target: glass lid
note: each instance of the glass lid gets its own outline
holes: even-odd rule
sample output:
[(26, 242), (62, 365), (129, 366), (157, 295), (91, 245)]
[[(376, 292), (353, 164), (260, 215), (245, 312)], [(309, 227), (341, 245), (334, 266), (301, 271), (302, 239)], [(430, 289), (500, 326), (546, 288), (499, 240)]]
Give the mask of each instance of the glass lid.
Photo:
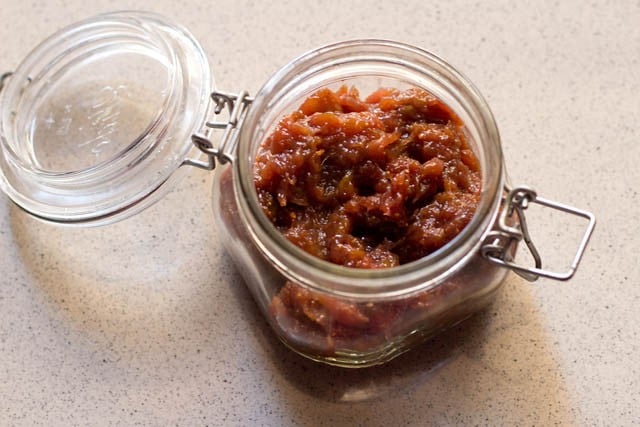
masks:
[(163, 17), (142, 12), (119, 12), (95, 17), (70, 26), (53, 35), (32, 51), (8, 79), (0, 95), (0, 187), (21, 208), (42, 219), (64, 224), (102, 224), (112, 222), (142, 210), (163, 194), (192, 149), (191, 135), (203, 127), (213, 84), (207, 58), (199, 44), (187, 30)]

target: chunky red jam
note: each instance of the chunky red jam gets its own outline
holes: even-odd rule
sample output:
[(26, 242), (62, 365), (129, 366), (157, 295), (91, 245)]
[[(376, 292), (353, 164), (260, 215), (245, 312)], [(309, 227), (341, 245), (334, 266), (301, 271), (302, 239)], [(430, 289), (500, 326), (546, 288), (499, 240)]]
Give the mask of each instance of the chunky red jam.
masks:
[(418, 89), (405, 90), (381, 89), (362, 100), (355, 88), (343, 87), (336, 92), (325, 88), (309, 97), (298, 110), (283, 119), (263, 144), (256, 158), (255, 184), (263, 211), (286, 238), (309, 253), (330, 262), (357, 268), (384, 268), (410, 262), (430, 254), (454, 238), (469, 223), (479, 201), (481, 187), (479, 162), (466, 141), (462, 123), (448, 107), (426, 91)]
[[(260, 148), (255, 161), (254, 180), (260, 203), (265, 214), (287, 239), (310, 254), (333, 263), (356, 268), (389, 268), (425, 257), (452, 240), (470, 221), (479, 202), (481, 190), (480, 165), (466, 139), (461, 121), (444, 103), (422, 89), (379, 89), (363, 100), (356, 89), (343, 86), (337, 91), (322, 89), (310, 96), (296, 111), (282, 119)], [(380, 304), (355, 304), (317, 293), (288, 282), (273, 299), (271, 308), (278, 323), (288, 329), (319, 333), (329, 340), (381, 333), (404, 311), (426, 303), (423, 297), (401, 303)]]

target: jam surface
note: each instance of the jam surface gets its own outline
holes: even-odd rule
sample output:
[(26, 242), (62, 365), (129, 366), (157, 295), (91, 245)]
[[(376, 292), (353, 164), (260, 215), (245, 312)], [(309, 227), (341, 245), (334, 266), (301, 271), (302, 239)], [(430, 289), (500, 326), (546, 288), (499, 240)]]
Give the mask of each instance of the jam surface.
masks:
[(387, 268), (410, 262), (428, 255), (452, 240), (471, 220), (480, 199), (481, 181), (479, 162), (467, 142), (461, 121), (445, 104), (426, 91), (416, 88), (406, 90), (380, 89), (362, 100), (356, 88), (343, 86), (338, 90), (322, 89), (307, 98), (296, 111), (282, 119), (260, 148), (255, 161), (254, 180), (260, 203), (265, 214), (287, 239), (310, 254), (333, 263), (358, 268)]

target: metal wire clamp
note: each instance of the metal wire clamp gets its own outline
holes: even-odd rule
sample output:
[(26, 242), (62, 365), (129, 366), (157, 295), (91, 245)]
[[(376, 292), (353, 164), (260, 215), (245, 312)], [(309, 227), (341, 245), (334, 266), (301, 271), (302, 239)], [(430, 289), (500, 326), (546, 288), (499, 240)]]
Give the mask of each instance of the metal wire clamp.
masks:
[[(527, 280), (534, 281), (541, 277), (545, 277), (563, 281), (572, 278), (581, 260), (595, 226), (595, 217), (592, 213), (563, 204), (538, 197), (536, 191), (526, 186), (520, 186), (509, 190), (504, 202), (504, 206), (498, 219), (498, 230), (493, 231), (488, 234), (481, 249), (482, 255), (490, 261), (498, 265), (509, 268)], [(537, 203), (543, 206), (588, 219), (588, 224), (574, 257), (568, 270), (564, 272), (556, 272), (548, 270), (542, 268), (542, 259), (530, 236), (524, 212), (531, 203)], [(519, 265), (513, 262), (511, 254), (514, 254), (515, 244), (524, 240), (534, 260), (534, 267), (527, 267)], [(517, 217), (516, 225), (509, 225), (509, 220), (515, 212)]]
[(4, 87), (5, 83), (5, 81), (14, 73), (12, 72), (6, 72), (1, 75), (0, 76), (0, 93)]
[[(216, 163), (216, 159), (221, 164), (225, 164), (233, 161), (238, 141), (238, 133), (244, 121), (248, 108), (253, 101), (246, 90), (236, 94), (231, 94), (223, 92), (215, 91), (210, 95), (213, 102), (213, 111), (216, 116), (221, 115), (224, 111), (228, 111), (228, 119), (223, 121), (207, 121), (205, 133), (192, 135), (192, 143), (207, 157), (206, 161), (191, 159), (186, 159), (182, 164), (196, 167), (207, 170), (214, 170)], [(216, 148), (210, 139), (211, 129), (224, 130), (219, 144)]]

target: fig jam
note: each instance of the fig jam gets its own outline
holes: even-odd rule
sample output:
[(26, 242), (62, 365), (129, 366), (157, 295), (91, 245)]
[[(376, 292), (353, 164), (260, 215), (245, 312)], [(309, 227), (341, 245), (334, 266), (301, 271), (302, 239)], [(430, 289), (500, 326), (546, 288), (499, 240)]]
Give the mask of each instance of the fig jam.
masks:
[(481, 179), (478, 161), (468, 144), (460, 120), (447, 106), (426, 91), (415, 88), (406, 90), (380, 89), (361, 101), (357, 89), (342, 87), (336, 92), (324, 88), (305, 100), (298, 110), (283, 119), (262, 145), (255, 162), (255, 184), (263, 211), (288, 240), (313, 255), (330, 262), (356, 268), (387, 268), (410, 262), (430, 254), (454, 238), (471, 220), (480, 199)]
[[(467, 141), (463, 124), (448, 106), (426, 91), (416, 88), (401, 90), (382, 88), (362, 100), (356, 88), (343, 86), (339, 90), (321, 89), (307, 98), (297, 110), (282, 119), (261, 146), (255, 159), (254, 182), (262, 210), (278, 230), (291, 242), (314, 256), (333, 263), (355, 268), (390, 268), (427, 256), (453, 239), (470, 221), (480, 200), (481, 178), (479, 163)], [(382, 303), (357, 303), (316, 292), (287, 281), (272, 300), (270, 309), (277, 326), (304, 346), (319, 354), (331, 355), (336, 349), (365, 352), (382, 342), (390, 333), (397, 319), (419, 318), (438, 300), (459, 289), (460, 284), (452, 282), (410, 298)]]

